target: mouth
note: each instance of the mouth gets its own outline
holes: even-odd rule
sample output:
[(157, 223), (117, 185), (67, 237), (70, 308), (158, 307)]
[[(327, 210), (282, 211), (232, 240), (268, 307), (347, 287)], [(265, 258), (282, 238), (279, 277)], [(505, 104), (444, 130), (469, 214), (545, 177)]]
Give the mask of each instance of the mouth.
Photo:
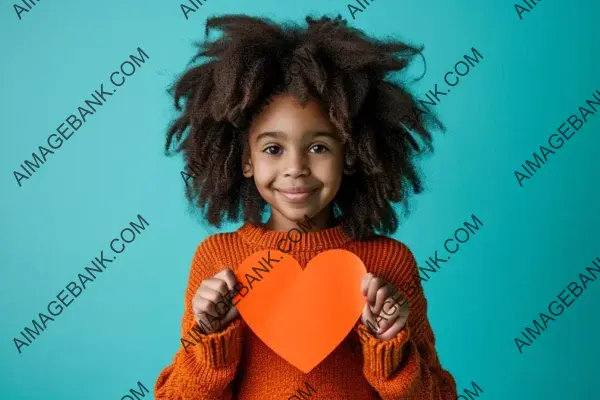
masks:
[(284, 198), (290, 202), (301, 202), (305, 201), (312, 195), (317, 192), (318, 189), (311, 189), (306, 188), (302, 189), (295, 189), (281, 190), (277, 190)]

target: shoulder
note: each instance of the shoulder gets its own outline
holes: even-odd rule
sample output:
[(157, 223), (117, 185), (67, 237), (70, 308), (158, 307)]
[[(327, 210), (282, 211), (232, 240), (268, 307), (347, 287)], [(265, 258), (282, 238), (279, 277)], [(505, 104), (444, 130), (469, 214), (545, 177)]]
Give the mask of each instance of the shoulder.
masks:
[(187, 288), (187, 295), (192, 296), (200, 285), (202, 281), (215, 275), (222, 270), (226, 268), (231, 268), (235, 263), (229, 258), (237, 253), (231, 249), (235, 249), (234, 243), (240, 243), (234, 231), (210, 235), (200, 241), (196, 248), (190, 264), (189, 274)]
[(414, 255), (410, 249), (405, 243), (390, 237), (380, 235), (376, 235), (371, 238), (363, 241), (357, 242), (358, 247), (364, 251), (362, 252), (372, 253), (391, 262), (414, 261), (415, 259)]
[(406, 244), (396, 239), (380, 235), (376, 235), (369, 239), (361, 241), (355, 242), (355, 246), (351, 250), (360, 257), (368, 271), (389, 281), (397, 283), (405, 281), (411, 277), (418, 275), (418, 269), (414, 254)]
[(195, 250), (192, 262), (192, 272), (204, 276), (212, 276), (224, 268), (229, 267), (232, 261), (227, 258), (236, 253), (235, 249), (240, 247), (240, 240), (235, 232), (225, 232), (210, 235), (200, 241)]
[(223, 233), (219, 233), (213, 234), (208, 236), (200, 242), (197, 246), (196, 251), (196, 255), (202, 255), (213, 258), (219, 255), (224, 249), (229, 248), (239, 243), (239, 239), (236, 232), (225, 232)]

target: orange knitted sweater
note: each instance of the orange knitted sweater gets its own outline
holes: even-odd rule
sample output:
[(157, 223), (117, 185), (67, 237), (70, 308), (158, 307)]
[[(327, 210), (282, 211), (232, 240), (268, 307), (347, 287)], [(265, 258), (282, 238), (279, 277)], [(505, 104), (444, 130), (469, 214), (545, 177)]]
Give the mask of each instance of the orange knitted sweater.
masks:
[(276, 249), (279, 241), (287, 238), (287, 232), (269, 231), (257, 225), (246, 223), (236, 232), (215, 234), (207, 238), (198, 246), (193, 259), (188, 283), (184, 298), (184, 310), (181, 333), (183, 338), (195, 344), (178, 350), (172, 363), (161, 372), (155, 386), (156, 400), (258, 400), (311, 398), (333, 400), (396, 400), (400, 399), (423, 400), (455, 400), (457, 396), (455, 380), (440, 364), (434, 345), (435, 339), (426, 314), (427, 305), (420, 282), (413, 282), (418, 273), (415, 260), (410, 250), (403, 244), (393, 239), (381, 236), (365, 241), (352, 240), (344, 234), (340, 226), (303, 234), (301, 240), (293, 245), (289, 252), (303, 268), (320, 252), (330, 249), (345, 249), (359, 256), (369, 272), (384, 279), (400, 288), (403, 282), (412, 282), (418, 289), (409, 297), (410, 314), (406, 327), (389, 341), (380, 340), (369, 334), (368, 329), (360, 320), (342, 343), (307, 375), (293, 367), (267, 347), (248, 327), (240, 316), (221, 332), (205, 335), (195, 335), (196, 341), (188, 335), (195, 323), (191, 306), (191, 301), (201, 282), (225, 268), (236, 269), (246, 257), (257, 251), (269, 248)]

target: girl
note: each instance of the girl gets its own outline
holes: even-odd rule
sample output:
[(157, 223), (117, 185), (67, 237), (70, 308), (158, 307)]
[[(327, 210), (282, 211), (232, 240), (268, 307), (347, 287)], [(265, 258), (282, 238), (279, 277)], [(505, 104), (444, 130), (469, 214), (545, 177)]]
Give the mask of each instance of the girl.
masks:
[[(194, 59), (209, 57), (208, 62), (187, 70), (174, 86), (175, 108), (181, 113), (168, 132), (165, 150), (178, 141), (176, 152), (183, 150), (190, 183), (186, 185), (186, 197), (200, 208), (211, 225), (218, 227), (223, 220), (245, 222), (236, 232), (214, 234), (199, 244), (194, 256), (185, 297), (181, 348), (156, 381), (155, 395), (158, 400), (300, 399), (296, 392), (322, 399), (407, 399), (448, 400), (457, 398), (455, 381), (438, 360), (433, 332), (426, 316), (426, 302), (413, 255), (404, 244), (382, 235), (395, 232), (399, 223), (391, 203), (406, 202), (410, 192), (419, 193), (423, 189), (412, 158), (431, 148), (431, 136), (425, 122), (439, 123), (433, 116), (414, 115), (415, 101), (402, 87), (385, 79), (387, 73), (404, 70), (410, 59), (421, 51), (398, 41), (379, 42), (346, 25), (342, 18), (306, 18), (307, 28), (280, 26), (266, 19), (235, 15), (208, 19), (206, 35), (215, 27), (225, 34), (217, 40), (205, 43)], [(259, 250), (280, 248), (288, 230), (309, 221), (311, 226), (298, 243), (286, 247), (303, 268), (316, 254), (329, 249), (345, 249), (359, 256), (368, 270), (361, 286), (367, 301), (360, 320), (345, 340), (331, 354), (306, 375), (272, 352), (246, 325), (236, 309), (234, 295), (247, 295), (233, 273), (246, 257)], [(268, 220), (262, 223), (265, 206), (271, 211)], [(412, 123), (410, 131), (401, 121), (407, 117)], [(230, 304), (226, 310), (217, 304)]]

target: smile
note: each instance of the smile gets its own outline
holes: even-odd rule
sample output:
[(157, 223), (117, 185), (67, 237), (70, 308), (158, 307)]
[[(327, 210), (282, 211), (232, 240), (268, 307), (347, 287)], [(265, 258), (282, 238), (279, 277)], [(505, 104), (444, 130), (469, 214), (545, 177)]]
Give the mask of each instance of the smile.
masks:
[(287, 201), (292, 202), (302, 202), (308, 199), (312, 194), (316, 193), (317, 189), (315, 189), (315, 190), (303, 192), (284, 192), (286, 191), (277, 190)]

